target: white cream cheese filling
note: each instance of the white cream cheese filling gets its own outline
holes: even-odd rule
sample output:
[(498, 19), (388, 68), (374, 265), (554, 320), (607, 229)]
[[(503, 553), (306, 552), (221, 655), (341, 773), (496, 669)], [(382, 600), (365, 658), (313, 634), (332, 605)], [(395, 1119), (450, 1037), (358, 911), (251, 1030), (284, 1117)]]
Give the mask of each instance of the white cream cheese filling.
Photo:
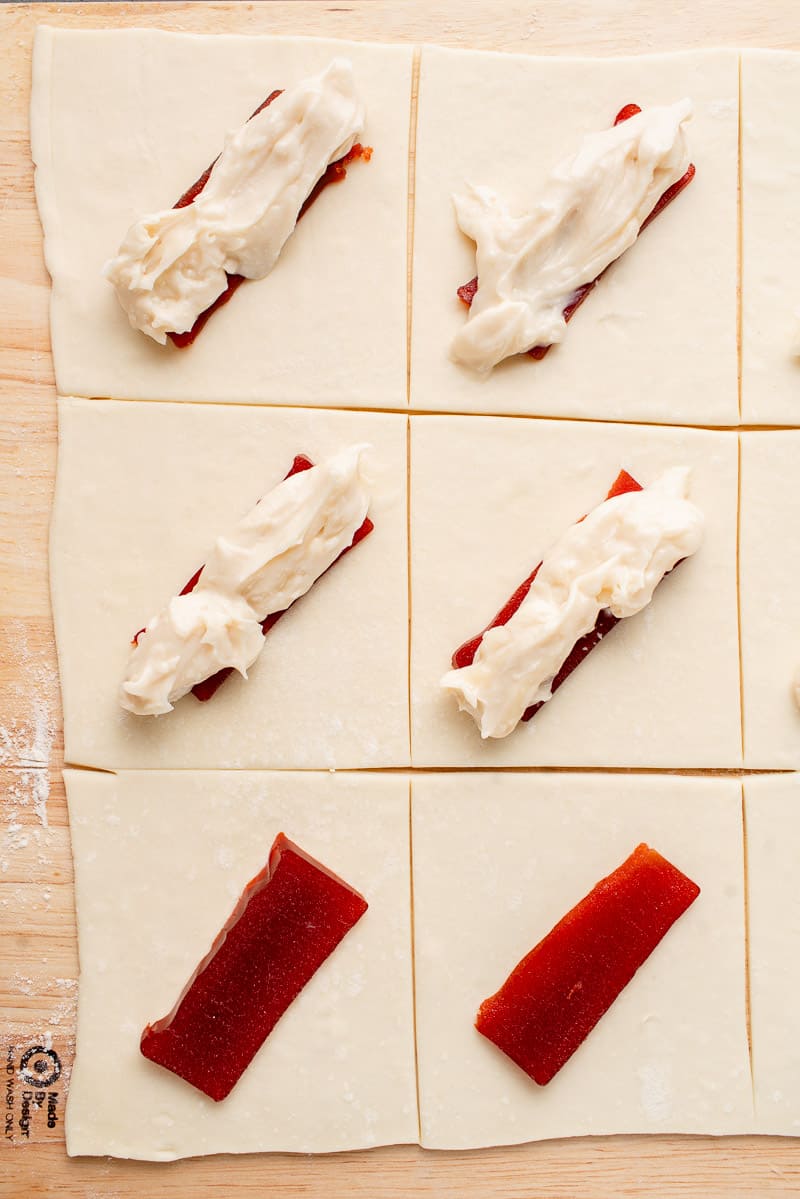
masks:
[(369, 498), (362, 461), (367, 445), (355, 445), (276, 485), (229, 534), (217, 540), (201, 572), (195, 589), (186, 595), (173, 597), (162, 611), (150, 621), (132, 651), (120, 693), (122, 707), (137, 715), (159, 715), (171, 710), (174, 703), (202, 681), (228, 666), (245, 676), (266, 642), (260, 624), (268, 615), (285, 610), (311, 587), (348, 546), (367, 515)]
[(599, 613), (606, 608), (618, 619), (636, 614), (648, 604), (659, 581), (682, 559), (694, 554), (702, 542), (704, 519), (699, 509), (688, 500), (689, 468), (676, 467), (664, 472), (649, 487), (604, 501), (582, 521), (572, 526), (546, 553), (528, 595), (508, 622), (485, 633), (471, 665), (447, 672), (440, 685), (456, 697), (460, 709), (471, 714), (484, 738), (503, 738), (512, 732), (529, 706), (551, 698), (551, 683), (577, 641), (594, 628)]
[(537, 201), (527, 212), (513, 213), (502, 198), (488, 187), (473, 187), (453, 197), (458, 225), (476, 244), (478, 287), (466, 322), (452, 342), (452, 359), (483, 374), (511, 355), (562, 341), (566, 328), (563, 312), (579, 288), (593, 281), (635, 241), (643, 223), (665, 191), (685, 174), (690, 161), (683, 127), (692, 115), (692, 103), (686, 99), (670, 105), (647, 109), (608, 130), (587, 135), (575, 155), (557, 165)]
[(229, 136), (202, 192), (191, 204), (146, 215), (130, 227), (117, 255), (103, 268), (133, 326), (163, 345), (169, 332), (186, 332), (227, 287), (227, 273), (260, 280), (270, 272), (295, 226), (303, 204), (329, 164), (348, 152), (364, 125), (364, 107), (357, 95), (351, 62), (336, 58), (322, 73), (286, 90), (261, 112)]

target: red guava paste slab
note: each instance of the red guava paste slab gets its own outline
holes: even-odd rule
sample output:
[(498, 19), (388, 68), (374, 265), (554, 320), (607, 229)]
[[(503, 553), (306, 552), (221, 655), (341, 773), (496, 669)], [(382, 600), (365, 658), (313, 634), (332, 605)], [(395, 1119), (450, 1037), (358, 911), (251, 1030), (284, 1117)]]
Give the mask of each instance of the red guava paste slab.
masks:
[[(233, 667), (226, 667), (192, 687), (192, 694), (202, 702), (209, 700), (229, 675), (233, 673)], [(370, 518), (366, 517), (362, 524), (356, 531), (350, 546), (345, 548), (332, 565), (373, 531), (374, 525)], [(306, 455), (300, 454), (295, 457), (292, 465), (284, 480), (313, 467), (314, 463)], [(261, 623), (262, 630), (265, 636), (287, 610), (285, 609), (268, 615)], [(185, 595), (194, 590), (204, 567), (200, 566), (178, 594)], [(141, 634), (146, 631), (146, 627), (139, 630), (133, 639), (133, 644), (136, 645)]]
[[(528, 594), (542, 563), (540, 562), (481, 633), (463, 643), (453, 654), (452, 667), (457, 669), (471, 665), (484, 636), (490, 629), (506, 624), (517, 611)], [(594, 628), (576, 642), (551, 684), (551, 694), (556, 691), (588, 654), (620, 620), (605, 608), (599, 614)], [(643, 490), (641, 486), (628, 472), (621, 470), (607, 495), (606, 500), (630, 492)], [(522, 717), (523, 722), (530, 720), (547, 701), (540, 701), (527, 708)]]
[(142, 1055), (176, 1074), (216, 1101), (225, 1099), (290, 1004), (369, 906), (360, 894), (280, 833), (274, 840), (266, 867), (248, 883), (234, 910), (198, 966), (170, 1014), (145, 1028), (140, 1043)]
[[(686, 173), (665, 191), (643, 222), (639, 231), (639, 236), (647, 226), (694, 178), (696, 171), (694, 164), (689, 164)], [(592, 281), (576, 289), (571, 300), (563, 309), (564, 322), (569, 322), (574, 314), (597, 284), (605, 270)], [(478, 279), (476, 275), (472, 280), (457, 289), (457, 295), (467, 307), (471, 306), (478, 288)], [(641, 112), (641, 108), (635, 104), (627, 104), (619, 111), (614, 122), (615, 126)], [(528, 356), (540, 361), (552, 347), (548, 346), (536, 346), (526, 352)]]
[(515, 968), (498, 992), (482, 1003), (474, 1026), (541, 1086), (546, 1085), (574, 1053), (675, 922), (698, 897), (700, 888), (667, 860), (645, 844), (640, 844), (623, 864), (596, 885)]
[[(343, 157), (329, 164), (303, 204), (298, 215), (298, 221), (328, 184), (340, 182), (346, 177), (348, 164), (361, 157), (367, 163), (372, 155), (372, 149), (356, 142)], [(247, 277), (237, 274), (227, 274), (227, 287), (206, 310), (199, 314), (191, 330), (181, 333), (171, 332), (166, 335), (177, 348), (182, 349), (191, 345), (215, 311), (228, 302)], [(173, 207), (177, 209), (190, 205), (203, 190), (217, 160), (215, 159), (197, 180), (183, 194)], [(252, 119), (282, 94), (283, 88), (272, 92), (248, 119)]]

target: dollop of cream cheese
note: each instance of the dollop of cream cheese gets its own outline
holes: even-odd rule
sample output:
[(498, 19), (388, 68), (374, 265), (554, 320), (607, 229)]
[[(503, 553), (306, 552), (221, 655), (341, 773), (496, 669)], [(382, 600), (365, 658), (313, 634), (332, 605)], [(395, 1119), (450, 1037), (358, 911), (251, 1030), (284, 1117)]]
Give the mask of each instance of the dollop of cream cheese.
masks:
[(526, 598), (506, 625), (488, 630), (471, 665), (445, 673), (440, 685), (455, 696), (461, 709), (472, 715), (484, 738), (503, 738), (512, 732), (530, 705), (551, 699), (551, 683), (577, 641), (594, 628), (599, 613), (606, 608), (618, 619), (636, 614), (648, 604), (658, 583), (680, 560), (694, 554), (702, 542), (704, 516), (688, 498), (690, 469), (677, 466), (663, 473), (649, 487), (604, 501), (582, 521), (572, 526), (547, 552)]
[(368, 513), (369, 497), (362, 459), (368, 445), (355, 445), (280, 483), (259, 502), (228, 535), (218, 538), (192, 592), (172, 598), (164, 609), (150, 621), (132, 651), (120, 693), (122, 707), (137, 715), (159, 715), (171, 710), (174, 703), (199, 683), (228, 666), (245, 676), (265, 644), (260, 622), (269, 615), (286, 609), (309, 589), (348, 546)]
[(270, 272), (297, 222), (303, 204), (329, 164), (346, 154), (363, 128), (364, 107), (356, 93), (352, 64), (346, 59), (334, 59), (324, 72), (287, 89), (261, 112), (229, 136), (202, 192), (191, 204), (146, 215), (130, 227), (116, 257), (103, 268), (133, 326), (163, 345), (169, 332), (186, 332), (227, 287), (227, 273), (260, 280)]
[(488, 187), (472, 187), (453, 197), (459, 227), (476, 245), (478, 287), (466, 323), (452, 342), (451, 358), (483, 374), (507, 357), (562, 341), (567, 327), (563, 313), (580, 287), (593, 281), (636, 240), (642, 224), (666, 190), (685, 174), (690, 160), (683, 128), (693, 112), (688, 98), (668, 106), (652, 107), (608, 130), (587, 135), (576, 154), (557, 165), (534, 206), (527, 213), (513, 213), (502, 198)]

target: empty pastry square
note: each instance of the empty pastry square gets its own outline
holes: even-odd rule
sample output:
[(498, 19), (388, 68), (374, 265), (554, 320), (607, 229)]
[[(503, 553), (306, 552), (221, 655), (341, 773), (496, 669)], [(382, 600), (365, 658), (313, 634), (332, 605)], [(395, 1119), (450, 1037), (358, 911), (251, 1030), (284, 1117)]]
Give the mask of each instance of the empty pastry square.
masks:
[(796, 1002), (798, 954), (800, 950), (800, 898), (797, 885), (797, 865), (800, 854), (800, 782), (797, 775), (748, 777), (744, 782), (746, 816), (751, 1025), (756, 1130), (763, 1133), (799, 1136), (800, 1132), (800, 1016)]
[(741, 155), (742, 219), (742, 418), (745, 423), (800, 425), (800, 187), (800, 128), (792, 116), (800, 104), (800, 54), (783, 51), (745, 50), (742, 55), (741, 74), (742, 136)]
[[(411, 420), (412, 756), (415, 766), (573, 766), (730, 767), (741, 763), (740, 697), (736, 585), (737, 439), (734, 433), (511, 418), (412, 416)], [(535, 716), (503, 739), (482, 739), (475, 723), (439, 685), (457, 647), (485, 628), (558, 537), (603, 500), (622, 467), (646, 487), (664, 470), (677, 465), (691, 468), (690, 497), (705, 516), (705, 535), (699, 550), (662, 581), (643, 612), (619, 622)]]
[[(732, 50), (622, 59), (564, 59), (449, 50), (426, 46), (422, 53), (416, 150), (411, 404), (419, 409), (489, 413), (514, 413), (687, 424), (734, 424), (738, 419), (737, 370), (737, 267), (738, 55)], [(468, 316), (455, 291), (476, 274), (475, 246), (457, 227), (452, 196), (470, 184), (491, 187), (517, 213), (535, 199), (555, 165), (576, 152), (585, 133), (611, 127), (618, 110), (632, 101), (643, 107), (672, 103), (688, 97), (695, 109), (686, 134), (697, 177), (609, 270), (571, 322), (563, 342), (539, 362), (522, 355), (505, 361), (485, 378), (450, 360), (450, 344)]]
[(800, 712), (794, 690), (800, 675), (800, 634), (797, 609), (797, 582), (800, 560), (797, 531), (800, 526), (800, 498), (797, 487), (797, 464), (800, 457), (800, 432), (785, 431), (742, 433), (740, 559), (741, 627), (745, 764), (753, 767), (776, 768), (800, 765)]
[[(45, 236), (45, 256), (52, 279), (51, 331), (57, 381), (61, 394), (131, 398), (402, 408), (406, 406), (407, 171), (412, 48), (319, 39), (191, 35), (150, 30), (78, 31), (39, 27), (36, 40), (31, 121), (37, 195)], [(171, 207), (221, 151), (226, 134), (241, 126), (268, 94), (322, 71), (336, 56), (351, 60), (367, 116), (361, 141), (375, 149), (370, 163), (354, 162), (344, 183), (328, 189), (301, 220), (268, 278), (245, 283), (226, 306), (215, 313), (193, 346), (183, 350), (160, 345), (132, 327), (102, 271), (135, 219)]]
[[(228, 772), (135, 772), (110, 775), (66, 771), (74, 859), (81, 968), (76, 1056), (67, 1111), (67, 1152), (163, 1160), (210, 1153), (265, 1151), (326, 1152), (417, 1140), (410, 919), (408, 779), (404, 776)], [(139, 1041), (145, 1025), (167, 1014), (230, 914), (247, 882), (266, 865), (273, 839), (280, 831), (363, 895), (370, 906), (288, 1008), (227, 1098), (218, 1103), (140, 1054)], [(109, 1102), (109, 1069), (119, 1101)]]
[[(464, 1149), (554, 1137), (619, 1133), (735, 1133), (752, 1127), (752, 1102), (745, 1015), (745, 959), (741, 793), (740, 782), (727, 778), (487, 773), (415, 776), (412, 786), (412, 818), (417, 1038), (422, 1145), (431, 1148)], [(516, 964), (602, 879), (617, 868), (644, 841), (700, 886), (701, 894), (673, 926), (571, 1058), (547, 1085), (541, 1088), (473, 1026), (480, 1003), (500, 987)]]
[[(96, 767), (312, 768), (402, 766), (409, 762), (406, 488), (406, 416), (233, 406), (169, 404), (64, 399), (59, 404), (60, 448), (51, 541), (51, 583), (63, 695), (66, 761)], [(354, 443), (370, 443), (371, 515), (375, 530), (313, 585), (271, 630), (247, 680), (233, 674), (206, 704), (188, 694), (164, 717), (133, 716), (119, 705), (119, 692), (133, 638), (200, 568), (218, 536), (226, 534), (288, 471), (297, 453), (317, 461)]]

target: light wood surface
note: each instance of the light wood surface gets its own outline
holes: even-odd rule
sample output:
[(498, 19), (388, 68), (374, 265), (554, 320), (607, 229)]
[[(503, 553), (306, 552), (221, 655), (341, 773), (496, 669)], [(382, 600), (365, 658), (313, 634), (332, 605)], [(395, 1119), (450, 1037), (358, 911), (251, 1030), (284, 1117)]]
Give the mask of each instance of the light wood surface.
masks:
[[(630, 53), (714, 45), (800, 47), (800, 33), (792, 0), (756, 5), (750, 0), (709, 0), (696, 4), (627, 0), (553, 0), (538, 4), (496, 0), (427, 3), (423, 0), (335, 0), (331, 3), (268, 1), (264, 3), (21, 4), (0, 7), (0, 866), (0, 1065), (29, 1044), (52, 1046), (64, 1063), (55, 1126), (48, 1130), (45, 1111), (34, 1111), (28, 1140), (19, 1129), (19, 1090), (14, 1092), (13, 1123), (0, 1148), (0, 1199), (21, 1196), (200, 1199), (215, 1195), (392, 1196), (501, 1196), (506, 1199), (636, 1196), (757, 1197), (800, 1193), (800, 1142), (776, 1138), (625, 1137), (552, 1142), (473, 1153), (430, 1153), (411, 1146), (317, 1158), (281, 1156), (219, 1157), (159, 1165), (66, 1157), (63, 1144), (63, 1099), (73, 1048), (77, 966), (70, 851), (61, 769), (60, 705), (47, 582), (47, 530), (55, 467), (56, 424), (47, 314), (49, 282), (42, 260), (28, 139), (30, 56), (34, 26), (39, 22), (80, 27), (148, 25), (177, 30), (291, 33), (446, 44), (536, 53)], [(124, 1104), (109, 1061), (108, 1102)]]

